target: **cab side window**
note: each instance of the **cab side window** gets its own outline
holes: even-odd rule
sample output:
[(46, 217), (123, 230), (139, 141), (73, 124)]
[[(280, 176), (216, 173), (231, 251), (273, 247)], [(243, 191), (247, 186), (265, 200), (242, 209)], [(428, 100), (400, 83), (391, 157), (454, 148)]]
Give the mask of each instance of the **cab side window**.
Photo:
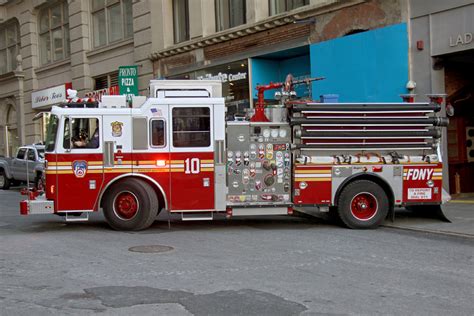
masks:
[(88, 149), (99, 148), (100, 142), (99, 120), (96, 118), (69, 118), (65, 120), (64, 133), (63, 148), (68, 149), (73, 149), (77, 148)]
[(36, 155), (34, 150), (32, 149), (30, 149), (28, 150), (27, 159), (31, 161), (35, 161), (36, 159)]
[(164, 120), (160, 119), (155, 119), (151, 120), (151, 129), (150, 127), (151, 133), (151, 143), (152, 147), (164, 147), (165, 145), (165, 124)]
[(185, 107), (181, 108), (175, 108), (172, 110), (173, 136), (173, 146), (177, 148), (180, 147), (209, 147), (211, 143), (210, 140), (210, 108), (206, 107)]
[(23, 148), (19, 149), (16, 157), (18, 159), (25, 159), (26, 148)]

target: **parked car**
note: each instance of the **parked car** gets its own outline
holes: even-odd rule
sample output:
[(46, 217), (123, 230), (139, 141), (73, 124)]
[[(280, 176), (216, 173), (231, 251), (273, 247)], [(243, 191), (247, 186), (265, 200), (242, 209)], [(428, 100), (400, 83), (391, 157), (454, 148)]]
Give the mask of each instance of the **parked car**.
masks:
[(44, 185), (44, 145), (36, 145), (21, 146), (18, 150), (14, 158), (8, 158), (0, 157), (0, 189), (8, 190), (11, 185), (19, 185), (22, 183), (29, 181), (34, 184), (37, 189), (42, 189)]

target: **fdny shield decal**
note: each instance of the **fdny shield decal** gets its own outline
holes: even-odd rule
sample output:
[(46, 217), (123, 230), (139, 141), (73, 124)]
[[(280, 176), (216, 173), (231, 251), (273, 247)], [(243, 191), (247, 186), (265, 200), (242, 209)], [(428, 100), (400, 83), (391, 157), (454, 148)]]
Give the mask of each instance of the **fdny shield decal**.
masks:
[(74, 174), (77, 178), (84, 178), (86, 174), (87, 170), (87, 162), (85, 161), (74, 161), (72, 165), (73, 170)]
[(122, 135), (122, 129), (123, 123), (118, 121), (115, 121), (111, 123), (112, 129), (112, 136), (115, 137), (121, 137)]

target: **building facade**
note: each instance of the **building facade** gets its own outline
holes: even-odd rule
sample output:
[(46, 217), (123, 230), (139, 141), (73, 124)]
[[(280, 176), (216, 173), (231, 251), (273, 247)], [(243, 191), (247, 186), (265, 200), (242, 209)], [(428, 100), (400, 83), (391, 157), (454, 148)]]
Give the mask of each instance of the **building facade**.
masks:
[(445, 178), (449, 178), (450, 193), (463, 193), (474, 192), (474, 183), (472, 179), (474, 172), (474, 0), (455, 0), (449, 1), (433, 0), (428, 7), (425, 0), (411, 0), (410, 13), (411, 35), (411, 50), (413, 79), (416, 83), (415, 91), (421, 98), (428, 93), (445, 93), (448, 101), (454, 108), (454, 115), (450, 120), (443, 147), (445, 158), (449, 165), (445, 172)]

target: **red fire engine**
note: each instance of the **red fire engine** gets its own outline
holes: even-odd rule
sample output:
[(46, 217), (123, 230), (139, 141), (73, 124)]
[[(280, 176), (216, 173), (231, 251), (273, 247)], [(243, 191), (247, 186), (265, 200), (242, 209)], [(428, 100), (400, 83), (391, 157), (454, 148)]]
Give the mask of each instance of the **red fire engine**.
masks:
[[(285, 82), (258, 87), (259, 97), (253, 118), (226, 121), (226, 110), (219, 81), (181, 81), (153, 80), (150, 84), (150, 98), (135, 97), (130, 107), (124, 96), (104, 96), (97, 107), (89, 103), (70, 103), (65, 107), (53, 107), (47, 132), (45, 180), (44, 192), (28, 192), (29, 199), (21, 202), (21, 214), (59, 214), (70, 220), (87, 220), (89, 213), (101, 210), (110, 226), (119, 230), (141, 230), (151, 225), (160, 211), (180, 214), (183, 220), (213, 219), (216, 213), (225, 213), (227, 217), (261, 215), (292, 215), (294, 210), (311, 207), (323, 212), (335, 211), (345, 225), (351, 228), (375, 228), (397, 207), (402, 206), (440, 211), (442, 200), (442, 164), (439, 146), (442, 126), (446, 126), (448, 119), (438, 116), (443, 100), (435, 96), (430, 103), (323, 103), (295, 98), (293, 86), (311, 81), (293, 81), (289, 76)], [(264, 108), (263, 91), (276, 88), (279, 104)]]

